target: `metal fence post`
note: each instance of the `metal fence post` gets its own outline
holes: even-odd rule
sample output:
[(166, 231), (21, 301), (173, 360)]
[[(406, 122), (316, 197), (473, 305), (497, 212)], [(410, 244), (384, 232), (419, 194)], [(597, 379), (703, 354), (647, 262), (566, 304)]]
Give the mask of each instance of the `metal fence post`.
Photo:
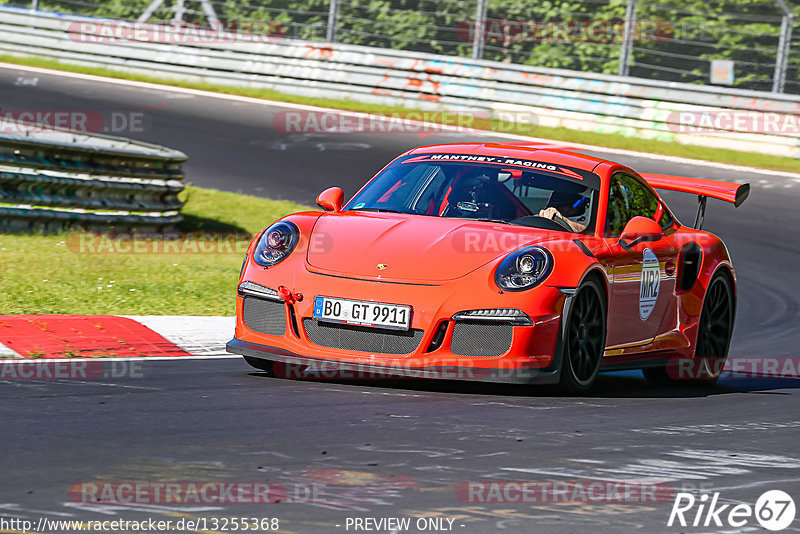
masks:
[(474, 59), (482, 59), (483, 57), (485, 38), (484, 40), (486, 19), (488, 7), (488, 0), (477, 0), (476, 13), (474, 27), (472, 57)]
[(219, 22), (216, 12), (213, 6), (209, 0), (201, 0), (201, 6), (208, 20), (212, 25), (217, 26)]
[(179, 23), (183, 21), (183, 18), (186, 11), (185, 0), (176, 0), (176, 3), (174, 7), (174, 14), (173, 21)]
[(621, 45), (620, 54), (618, 74), (621, 76), (628, 76), (632, 49), (632, 41), (633, 27), (636, 22), (636, 0), (628, 0), (626, 10), (624, 30), (623, 41)]
[(772, 91), (774, 93), (783, 93), (785, 83), (789, 52), (791, 41), (793, 15), (784, 1), (785, 0), (775, 0), (776, 4), (783, 12), (778, 48), (776, 56), (776, 60)]
[[(165, 2), (165, 0), (153, 0), (142, 14), (138, 17), (137, 22), (147, 22)], [(209, 0), (199, 0), (209, 22), (213, 25), (217, 25), (219, 21), (213, 6)], [(177, 0), (176, 5), (172, 8), (174, 13), (173, 22), (181, 22), (186, 11), (185, 4), (186, 0)]]
[(32, 11), (38, 11), (39, 1), (40, 0), (32, 0), (31, 7)]
[(326, 40), (332, 43), (336, 41), (336, 31), (338, 11), (338, 0), (330, 0), (329, 12), (328, 19)]

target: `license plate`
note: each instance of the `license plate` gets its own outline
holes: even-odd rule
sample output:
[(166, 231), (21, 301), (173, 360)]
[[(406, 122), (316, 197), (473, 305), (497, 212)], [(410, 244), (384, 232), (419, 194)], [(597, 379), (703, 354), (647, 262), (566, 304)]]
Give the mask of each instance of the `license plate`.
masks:
[(321, 321), (352, 324), (403, 330), (409, 330), (411, 319), (411, 306), (360, 301), (318, 296), (315, 298), (314, 317)]

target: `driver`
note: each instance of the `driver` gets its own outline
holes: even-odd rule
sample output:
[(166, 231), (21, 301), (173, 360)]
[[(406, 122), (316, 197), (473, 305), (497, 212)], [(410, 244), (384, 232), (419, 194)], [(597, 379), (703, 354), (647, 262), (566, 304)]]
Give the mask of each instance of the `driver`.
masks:
[(589, 198), (579, 193), (558, 193), (554, 192), (548, 202), (547, 207), (539, 211), (538, 216), (547, 218), (568, 227), (574, 232), (579, 233), (585, 231), (588, 225), (568, 218), (569, 217), (576, 217), (585, 213)]

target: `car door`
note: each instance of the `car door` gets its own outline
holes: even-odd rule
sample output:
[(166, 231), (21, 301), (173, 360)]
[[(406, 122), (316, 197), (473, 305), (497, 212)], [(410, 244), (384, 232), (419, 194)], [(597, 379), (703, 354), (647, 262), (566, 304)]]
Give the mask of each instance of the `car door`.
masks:
[[(636, 177), (623, 173), (617, 173), (611, 178), (604, 234), (608, 247), (608, 256), (605, 261), (610, 277), (610, 298), (608, 316), (607, 347), (645, 345), (658, 335), (673, 329), (676, 321), (675, 272), (677, 262), (678, 250), (671, 235), (675, 223), (668, 210), (650, 188)], [(658, 221), (666, 233), (658, 240), (640, 242), (629, 246), (619, 240), (626, 223), (636, 216), (647, 217)]]

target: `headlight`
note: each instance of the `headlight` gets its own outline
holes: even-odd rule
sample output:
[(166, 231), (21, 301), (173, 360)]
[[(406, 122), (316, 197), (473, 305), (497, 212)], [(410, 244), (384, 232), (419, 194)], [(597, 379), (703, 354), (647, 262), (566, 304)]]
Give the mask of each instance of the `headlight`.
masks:
[(495, 274), (495, 282), (501, 289), (509, 291), (520, 291), (529, 289), (541, 283), (551, 272), (553, 264), (552, 257), (546, 249), (536, 246), (521, 249), (509, 255), (500, 263)]
[(299, 230), (293, 223), (286, 221), (282, 221), (272, 225), (265, 230), (261, 236), (254, 253), (254, 260), (260, 265), (266, 267), (272, 266), (283, 260), (290, 254), (297, 244), (299, 240)]

